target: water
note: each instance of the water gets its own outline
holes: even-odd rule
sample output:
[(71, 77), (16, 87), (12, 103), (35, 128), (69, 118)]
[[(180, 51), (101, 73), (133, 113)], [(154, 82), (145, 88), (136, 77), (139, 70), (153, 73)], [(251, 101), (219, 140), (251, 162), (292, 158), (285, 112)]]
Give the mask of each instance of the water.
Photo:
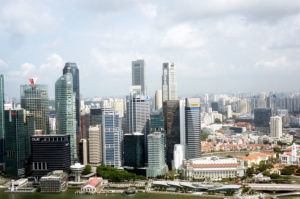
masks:
[[(93, 195), (75, 195), (74, 190), (70, 190), (66, 192), (60, 193), (13, 193), (15, 194), (9, 193), (5, 193), (4, 190), (0, 190), (0, 199), (134, 199), (186, 199), (193, 199), (197, 196), (185, 196), (167, 195), (151, 194), (143, 193), (139, 193), (133, 196), (128, 196), (120, 194), (111, 194), (103, 195), (105, 194)], [(201, 197), (201, 199), (203, 199), (206, 197)]]

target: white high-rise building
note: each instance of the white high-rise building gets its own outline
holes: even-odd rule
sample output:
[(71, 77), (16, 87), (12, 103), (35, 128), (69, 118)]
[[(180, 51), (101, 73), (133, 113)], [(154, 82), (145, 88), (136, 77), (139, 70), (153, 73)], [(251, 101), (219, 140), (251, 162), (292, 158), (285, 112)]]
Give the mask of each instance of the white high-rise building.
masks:
[(173, 154), (174, 154), (173, 164), (172, 167), (173, 165), (173, 169), (177, 170), (181, 169), (183, 165), (184, 155), (184, 146), (180, 144), (175, 144), (174, 146), (174, 150)]
[(94, 126), (90, 126), (89, 131), (88, 139), (89, 157), (89, 163), (92, 164), (97, 165), (101, 163), (102, 161), (102, 144), (101, 127), (98, 125)]
[(163, 67), (162, 82), (162, 98), (163, 102), (167, 100), (177, 100), (178, 98), (177, 84), (176, 69), (174, 63), (163, 63)]
[(155, 110), (158, 110), (162, 108), (162, 91), (160, 90), (156, 90), (155, 95)]
[(185, 132), (186, 128), (185, 123), (185, 99), (181, 99), (179, 103), (180, 103), (179, 109), (180, 115), (180, 143), (183, 147), (184, 157), (182, 158), (185, 158), (186, 139), (186, 135)]
[(270, 136), (274, 138), (278, 138), (282, 137), (282, 118), (278, 116), (274, 116), (270, 118)]
[(135, 60), (137, 61), (132, 61), (132, 86), (141, 86), (141, 91), (145, 96), (146, 92), (146, 88), (145, 79), (146, 78), (145, 73), (145, 61), (143, 60)]

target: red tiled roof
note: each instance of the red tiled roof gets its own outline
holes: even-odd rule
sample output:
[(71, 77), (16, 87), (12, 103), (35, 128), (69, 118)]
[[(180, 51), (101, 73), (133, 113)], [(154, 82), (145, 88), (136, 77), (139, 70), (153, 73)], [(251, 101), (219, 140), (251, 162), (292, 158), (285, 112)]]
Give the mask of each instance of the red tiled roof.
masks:
[(227, 164), (189, 164), (189, 166), (196, 168), (214, 168), (218, 167), (216, 168), (221, 167), (235, 167), (239, 165), (236, 163), (229, 163)]
[(86, 184), (88, 185), (96, 187), (96, 185), (100, 183), (100, 179), (96, 178), (95, 178), (91, 180)]

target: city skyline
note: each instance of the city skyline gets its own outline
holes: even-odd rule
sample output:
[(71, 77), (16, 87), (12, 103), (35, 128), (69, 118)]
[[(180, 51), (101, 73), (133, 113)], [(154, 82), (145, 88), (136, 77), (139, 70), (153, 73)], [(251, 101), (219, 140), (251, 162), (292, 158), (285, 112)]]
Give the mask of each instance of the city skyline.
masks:
[[(191, 96), (201, 93), (218, 93), (223, 92), (298, 91), (297, 86), (300, 82), (300, 72), (298, 55), (299, 51), (299, 45), (300, 3), (296, 1), (227, 1), (203, 1), (199, 2), (163, 1), (100, 1), (90, 0), (86, 2), (75, 1), (72, 5), (68, 1), (56, 2), (50, 1), (36, 2), (16, 0), (12, 1), (3, 0), (0, 12), (0, 40), (1, 44), (0, 53), (0, 69), (7, 81), (5, 88), (7, 97), (18, 97), (18, 85), (23, 84), (31, 77), (35, 76), (39, 77), (38, 83), (49, 85), (49, 97), (54, 97), (54, 81), (61, 71), (65, 63), (70, 61), (77, 63), (81, 72), (81, 91), (83, 97), (103, 96), (126, 96), (131, 85), (130, 76), (131, 61), (144, 58), (147, 66), (146, 77), (147, 93), (153, 96), (156, 89), (161, 89), (160, 82), (163, 62), (173, 62), (177, 65), (178, 91), (179, 96)], [(31, 13), (38, 13), (40, 17), (36, 17)]]

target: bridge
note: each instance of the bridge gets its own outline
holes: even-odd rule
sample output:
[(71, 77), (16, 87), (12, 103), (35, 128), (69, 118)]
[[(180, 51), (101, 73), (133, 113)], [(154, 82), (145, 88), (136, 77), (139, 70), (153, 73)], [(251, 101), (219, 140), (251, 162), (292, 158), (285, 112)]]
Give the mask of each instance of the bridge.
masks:
[(285, 193), (272, 196), (272, 198), (277, 198), (287, 196), (293, 196), (300, 195), (300, 192), (291, 192), (289, 193)]

